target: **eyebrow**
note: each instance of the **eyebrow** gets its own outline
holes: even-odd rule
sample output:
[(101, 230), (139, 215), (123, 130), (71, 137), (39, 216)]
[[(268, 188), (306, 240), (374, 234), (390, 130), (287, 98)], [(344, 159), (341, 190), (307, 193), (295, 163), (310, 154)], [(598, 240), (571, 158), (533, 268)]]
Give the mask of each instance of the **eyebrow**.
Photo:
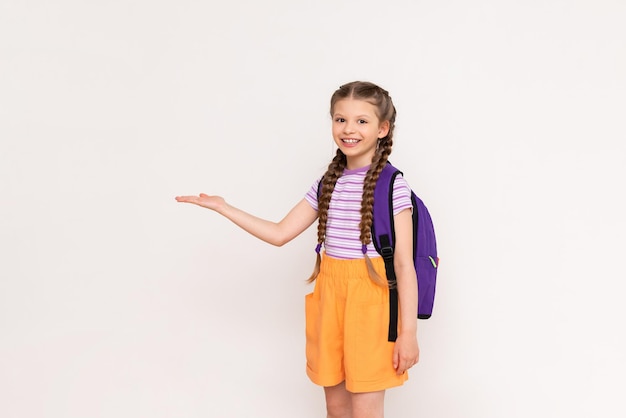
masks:
[[(358, 115), (354, 117), (356, 118), (368, 118), (372, 117), (371, 115), (367, 115), (363, 114), (365, 115)], [(332, 116), (337, 117), (346, 117), (342, 114), (340, 113), (336, 113)]]

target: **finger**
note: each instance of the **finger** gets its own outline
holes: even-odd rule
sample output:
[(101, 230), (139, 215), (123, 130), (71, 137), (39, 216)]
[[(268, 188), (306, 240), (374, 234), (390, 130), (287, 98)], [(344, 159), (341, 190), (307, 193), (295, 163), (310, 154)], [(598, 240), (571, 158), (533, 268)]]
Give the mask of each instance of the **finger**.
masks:
[(397, 374), (400, 375), (407, 371), (417, 363), (416, 361), (410, 360), (403, 360), (402, 362), (403, 366), (397, 370)]
[(180, 202), (195, 203), (197, 200), (197, 196), (178, 196), (174, 199), (176, 199), (176, 201)]
[(407, 363), (403, 363), (403, 366), (398, 368), (397, 371), (397, 375), (401, 375), (407, 371), (408, 369), (409, 368)]
[(407, 371), (415, 365), (416, 363), (412, 361), (407, 361), (405, 369), (405, 371)]
[(400, 364), (399, 353), (397, 349), (394, 349), (392, 360), (393, 362), (393, 368), (396, 370), (398, 370), (399, 364)]

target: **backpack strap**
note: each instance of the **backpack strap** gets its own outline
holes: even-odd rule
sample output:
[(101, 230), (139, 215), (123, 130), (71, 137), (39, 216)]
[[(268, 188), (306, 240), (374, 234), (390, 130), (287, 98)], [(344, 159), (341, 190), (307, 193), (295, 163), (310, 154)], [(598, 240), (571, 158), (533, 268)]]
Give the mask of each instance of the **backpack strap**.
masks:
[[(397, 176), (402, 173), (389, 163), (382, 170), (374, 190), (374, 199), (372, 229), (372, 240), (377, 251), (382, 257), (384, 261), (386, 274), (388, 282), (396, 283), (396, 278), (394, 266), (395, 238), (395, 232), (393, 210), (393, 185)], [(389, 289), (389, 313), (390, 315), (388, 333), (388, 341), (395, 342), (397, 338), (398, 310), (398, 294), (396, 286)]]

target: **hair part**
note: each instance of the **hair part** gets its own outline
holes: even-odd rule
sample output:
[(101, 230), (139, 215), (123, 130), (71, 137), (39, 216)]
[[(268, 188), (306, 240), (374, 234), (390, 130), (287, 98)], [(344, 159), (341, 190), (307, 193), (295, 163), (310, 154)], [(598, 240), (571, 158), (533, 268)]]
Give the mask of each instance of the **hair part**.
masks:
[[(368, 82), (356, 81), (343, 85), (335, 91), (331, 98), (330, 105), (330, 113), (332, 117), (336, 103), (341, 100), (346, 99), (364, 100), (373, 105), (380, 124), (386, 121), (390, 124), (387, 136), (380, 138), (369, 169), (365, 176), (361, 206), (360, 237), (361, 243), (366, 246), (372, 242), (371, 230), (373, 214), (374, 188), (381, 172), (387, 162), (392, 149), (396, 115), (396, 109), (388, 92), (375, 84)], [(336, 154), (323, 177), (320, 195), (318, 201), (318, 246), (325, 241), (329, 204), (337, 179), (342, 175), (347, 163), (346, 155), (338, 148)], [(382, 286), (387, 286), (387, 280), (383, 280), (375, 270), (370, 258), (365, 252), (364, 257), (369, 274), (373, 281)], [(321, 259), (318, 251), (314, 270), (307, 282), (313, 282), (319, 274)]]

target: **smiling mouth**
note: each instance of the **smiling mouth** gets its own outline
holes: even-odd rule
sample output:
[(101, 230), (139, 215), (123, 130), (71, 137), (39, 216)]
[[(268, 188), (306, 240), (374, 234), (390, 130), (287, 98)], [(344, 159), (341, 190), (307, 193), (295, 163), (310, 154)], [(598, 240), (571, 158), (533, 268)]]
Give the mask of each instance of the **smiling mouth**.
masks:
[(343, 143), (350, 144), (355, 144), (361, 141), (359, 139), (347, 138), (343, 138), (342, 141)]

